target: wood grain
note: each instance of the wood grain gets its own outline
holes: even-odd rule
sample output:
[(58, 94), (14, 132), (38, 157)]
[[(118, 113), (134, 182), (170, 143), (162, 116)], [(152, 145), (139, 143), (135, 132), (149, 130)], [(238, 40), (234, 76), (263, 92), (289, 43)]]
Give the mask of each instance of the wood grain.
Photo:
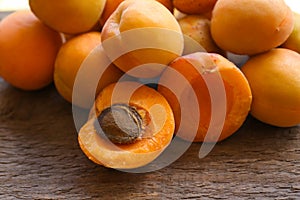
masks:
[(37, 92), (26, 92), (15, 89), (0, 79), (0, 199), (156, 199), (300, 199), (300, 127), (282, 129), (269, 126), (259, 122), (249, 117), (242, 128), (230, 138), (216, 145), (211, 153), (203, 159), (198, 158), (199, 149), (201, 144), (193, 144), (183, 156), (170, 166), (154, 172), (137, 174), (127, 173), (105, 168), (97, 165), (88, 160), (79, 148), (77, 141), (77, 134), (74, 124), (71, 105), (64, 101), (58, 94), (53, 85)]

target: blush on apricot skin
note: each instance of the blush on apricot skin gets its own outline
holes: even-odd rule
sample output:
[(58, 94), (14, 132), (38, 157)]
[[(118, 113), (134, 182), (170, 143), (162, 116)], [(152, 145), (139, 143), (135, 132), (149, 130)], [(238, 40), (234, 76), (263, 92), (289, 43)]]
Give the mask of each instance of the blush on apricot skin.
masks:
[[(249, 112), (252, 100), (252, 96), (249, 84), (247, 80), (239, 68), (227, 59), (218, 54), (198, 52), (177, 58), (170, 65), (170, 67), (165, 70), (161, 77), (160, 82), (166, 85), (171, 85), (174, 87), (182, 87), (183, 83), (179, 83), (174, 82), (174, 77), (171, 72), (175, 69), (178, 72), (187, 80), (189, 85), (192, 86), (193, 91), (196, 95), (198, 102), (198, 108), (200, 116), (192, 116), (192, 113), (181, 113), (181, 107), (180, 103), (185, 97), (187, 102), (190, 97), (185, 95), (177, 96), (177, 97), (166, 87), (159, 85), (157, 90), (167, 99), (173, 110), (175, 118), (176, 129), (175, 133), (180, 137), (186, 140), (196, 142), (203, 142), (204, 140), (210, 142), (215, 142), (223, 140), (227, 138), (236, 132), (244, 122)], [(215, 135), (207, 135), (208, 127), (210, 126), (212, 113), (212, 100), (205, 79), (213, 75), (220, 76), (222, 84), (220, 86), (225, 92), (225, 101), (219, 102), (225, 104), (226, 108), (225, 112), (224, 126), (220, 130), (220, 136), (216, 131)], [(192, 63), (195, 61), (201, 61), (205, 57), (211, 59), (216, 68), (215, 71), (206, 73), (199, 73), (199, 72)], [(189, 131), (191, 126), (195, 120), (190, 120), (194, 118), (199, 118), (199, 124), (193, 124), (198, 127), (195, 137), (193, 132)], [(177, 133), (180, 127), (182, 132)], [(204, 67), (212, 67), (209, 65), (205, 66), (204, 62)], [(194, 108), (188, 109), (193, 112)]]

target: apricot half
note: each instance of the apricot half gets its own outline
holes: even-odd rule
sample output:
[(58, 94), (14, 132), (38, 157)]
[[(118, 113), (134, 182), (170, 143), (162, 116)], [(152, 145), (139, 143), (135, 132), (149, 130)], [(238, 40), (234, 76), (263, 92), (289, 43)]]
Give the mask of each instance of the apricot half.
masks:
[[(252, 98), (251, 91), (248, 82), (242, 72), (229, 60), (218, 54), (212, 53), (197, 52), (191, 54), (185, 55), (174, 60), (170, 65), (163, 73), (159, 81), (158, 91), (166, 98), (171, 106), (174, 113), (176, 125), (176, 129), (175, 133), (180, 137), (186, 140), (196, 142), (215, 142), (223, 140), (231, 135), (238, 130), (245, 120), (250, 109)], [(178, 77), (182, 77), (184, 81), (179, 81)], [(193, 98), (198, 100), (194, 102)]]
[(248, 80), (253, 94), (253, 101), (250, 114), (262, 122), (272, 125), (282, 127), (287, 127), (294, 126), (300, 123), (300, 55), (292, 50), (281, 48), (277, 48), (268, 52), (251, 57), (241, 68)]
[(112, 84), (103, 89), (97, 97), (95, 104), (95, 108), (91, 110), (90, 118), (84, 126), (79, 130), (78, 140), (81, 148), (86, 155), (94, 162), (112, 168), (129, 169), (144, 166), (152, 161), (161, 154), (164, 149), (168, 146), (172, 139), (175, 127), (174, 117), (170, 106), (165, 98), (155, 90), (149, 87), (136, 82), (125, 81)]
[(237, 1), (227, 0), (218, 0), (213, 10), (211, 21), (211, 32), (214, 40), (221, 49), (237, 54), (242, 54), (251, 55), (267, 51), (280, 45), (288, 38), (292, 31), (293, 27), (293, 12), (287, 5), (284, 0), (241, 0)]
[(103, 26), (101, 38), (105, 52), (115, 65), (128, 74), (140, 78), (151, 78), (156, 77), (161, 74), (166, 65), (182, 54), (184, 44), (181, 29), (176, 19), (172, 14), (165, 6), (158, 2), (153, 0), (124, 0), (118, 7), (109, 18)]

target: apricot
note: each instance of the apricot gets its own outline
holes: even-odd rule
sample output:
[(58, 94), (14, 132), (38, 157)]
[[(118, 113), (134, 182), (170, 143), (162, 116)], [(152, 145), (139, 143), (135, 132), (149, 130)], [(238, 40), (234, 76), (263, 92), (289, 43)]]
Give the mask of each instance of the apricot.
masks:
[[(99, 23), (103, 26), (112, 13), (116, 10), (120, 3), (124, 1), (125, 0), (106, 0), (106, 3), (102, 14), (99, 21), (101, 22)], [(166, 8), (170, 10), (170, 12), (173, 12), (173, 5), (172, 0), (155, 0), (163, 4)]]
[(52, 83), (53, 79), (54, 64), (57, 53), (62, 43), (62, 39), (59, 33), (51, 29), (40, 21), (30, 10), (20, 10), (13, 13), (4, 18), (0, 23), (0, 76), (15, 87), (25, 90), (35, 90), (40, 89)]
[(253, 101), (250, 112), (252, 116), (265, 123), (280, 127), (287, 127), (294, 126), (300, 123), (300, 55), (292, 50), (281, 48), (276, 48), (265, 53), (257, 55), (252, 57), (243, 65), (241, 69), (249, 81), (253, 96)]
[(106, 1), (107, 0), (93, 0), (89, 1), (75, 0), (66, 0), (62, 1), (58, 0), (29, 0), (29, 4), (30, 8), (37, 17), (46, 24), (50, 27), (54, 29), (59, 32), (70, 34), (76, 34), (90, 31), (97, 23), (103, 11)]
[[(117, 81), (123, 74), (119, 69), (112, 64), (105, 66), (102, 63), (106, 62), (98, 59), (109, 59), (105, 56), (103, 56), (104, 53), (101, 47), (101, 32), (88, 32), (73, 37), (66, 41), (61, 47), (59, 51), (55, 62), (54, 77), (54, 82), (57, 90), (64, 99), (73, 104), (85, 108), (90, 108), (93, 102), (87, 99), (91, 97), (91, 93), (95, 97), (103, 88), (109, 84)], [(82, 82), (81, 87), (81, 97), (73, 101), (73, 88), (75, 81), (77, 75), (80, 68), (83, 64), (87, 58), (88, 58), (94, 62), (89, 64), (90, 68), (90, 73), (98, 73), (100, 69), (104, 71), (98, 83), (96, 94), (90, 91), (90, 82), (91, 76), (86, 75), (86, 81)]]
[(187, 15), (182, 18), (181, 17), (178, 21), (183, 33), (184, 34), (189, 37), (190, 37), (201, 45), (207, 52), (213, 53), (226, 54), (217, 46), (212, 38), (210, 30), (210, 21), (206, 16), (198, 15)]
[[(159, 81), (158, 90), (168, 101), (174, 113), (176, 128), (175, 132), (177, 136), (185, 140), (196, 142), (217, 142), (227, 138), (237, 131), (244, 122), (249, 112), (252, 100), (252, 94), (247, 80), (237, 66), (219, 54), (202, 52), (198, 52), (186, 55), (176, 58), (163, 73)], [(182, 82), (178, 77), (183, 77)], [(196, 100), (198, 101), (193, 100), (193, 95)]]
[(295, 51), (299, 53), (300, 53), (300, 14), (295, 12), (294, 13), (294, 27), (292, 32), (288, 38), (282, 45), (281, 47), (290, 49)]
[(102, 14), (99, 21), (102, 26), (103, 26), (112, 13), (116, 10), (120, 3), (124, 1), (125, 0), (106, 0), (105, 6)]
[(124, 0), (118, 7), (116, 11), (112, 14), (103, 27), (101, 38), (105, 52), (115, 65), (128, 74), (140, 78), (151, 78), (156, 77), (161, 74), (166, 65), (183, 53), (183, 36), (179, 25), (176, 19), (168, 9), (159, 2), (152, 0), (141, 0), (137, 1), (133, 0)]
[(165, 98), (154, 89), (136, 82), (129, 81), (125, 81), (111, 84), (103, 89), (97, 97), (94, 108), (91, 110), (91, 114), (89, 119), (79, 132), (78, 139), (80, 146), (84, 153), (94, 162), (110, 168), (128, 169), (140, 167), (146, 165), (151, 162), (161, 154), (171, 141), (173, 136), (175, 125), (173, 113), (170, 106)]
[(181, 12), (187, 14), (202, 14), (209, 13), (213, 10), (215, 3), (216, 5), (217, 0), (173, 0), (173, 6)]
[(213, 10), (211, 22), (211, 30), (212, 36), (218, 46), (222, 49), (236, 54), (251, 55), (261, 53), (267, 51), (280, 45), (288, 38), (292, 31), (293, 27), (293, 12), (287, 5), (284, 0), (271, 0), (267, 1), (261, 0), (250, 0), (252, 1), (244, 0), (235, 1), (229, 0), (218, 0)]

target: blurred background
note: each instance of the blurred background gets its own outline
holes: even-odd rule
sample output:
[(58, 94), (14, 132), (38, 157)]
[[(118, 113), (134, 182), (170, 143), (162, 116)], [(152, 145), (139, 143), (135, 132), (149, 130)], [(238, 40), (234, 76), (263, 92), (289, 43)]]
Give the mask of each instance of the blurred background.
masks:
[[(24, 9), (28, 8), (28, 0), (0, 0), (0, 12), (7, 11), (11, 11), (20, 9)], [(300, 13), (300, 9), (299, 0), (285, 0), (290, 7), (291, 7), (293, 11)]]
[(16, 10), (29, 8), (28, 4), (28, 0), (0, 0), (0, 12), (3, 12)]

